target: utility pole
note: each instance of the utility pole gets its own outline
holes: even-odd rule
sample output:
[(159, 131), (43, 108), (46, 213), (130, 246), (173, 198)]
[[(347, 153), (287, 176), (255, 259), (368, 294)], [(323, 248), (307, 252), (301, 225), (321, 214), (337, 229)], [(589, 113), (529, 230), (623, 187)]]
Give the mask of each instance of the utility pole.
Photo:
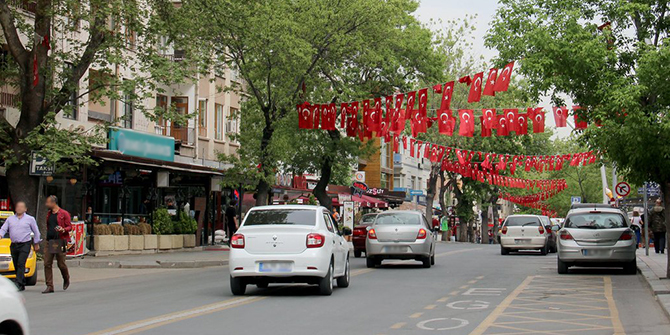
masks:
[(607, 204), (609, 201), (609, 200), (606, 193), (607, 187), (607, 183), (606, 170), (604, 165), (605, 164), (601, 165), (601, 174), (602, 186), (603, 204)]
[(643, 200), (644, 210), (644, 214), (645, 222), (643, 222), (644, 231), (645, 243), (645, 255), (649, 257), (649, 235), (648, 228), (649, 224), (648, 205), (648, 184), (646, 181), (643, 188), (644, 190)]

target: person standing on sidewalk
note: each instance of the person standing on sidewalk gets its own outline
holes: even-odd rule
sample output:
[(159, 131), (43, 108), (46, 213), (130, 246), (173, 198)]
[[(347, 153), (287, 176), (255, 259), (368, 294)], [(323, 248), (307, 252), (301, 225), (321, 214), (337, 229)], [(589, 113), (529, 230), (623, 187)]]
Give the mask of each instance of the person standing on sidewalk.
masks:
[(656, 199), (656, 205), (652, 209), (649, 215), (650, 216), (649, 221), (650, 225), (649, 228), (653, 233), (655, 252), (663, 254), (665, 249), (666, 239), (666, 231), (665, 214), (661, 199)]
[(70, 278), (68, 269), (65, 260), (65, 255), (64, 251), (66, 242), (69, 238), (69, 232), (72, 230), (70, 214), (65, 210), (59, 207), (57, 197), (51, 194), (46, 201), (46, 206), (49, 210), (47, 217), (47, 224), (46, 243), (44, 253), (44, 266), (45, 278), (47, 289), (41, 293), (45, 294), (54, 292), (53, 279), (53, 271), (52, 267), (54, 258), (56, 258), (58, 267), (63, 278), (63, 290), (67, 290), (70, 284)]
[[(0, 229), (0, 240), (8, 233), (11, 241), (10, 249), (13, 265), (16, 272), (16, 277), (15, 282), (20, 292), (25, 290), (25, 265), (31, 251), (31, 245), (34, 245), (35, 251), (39, 251), (40, 233), (36, 222), (34, 218), (26, 213), (27, 210), (25, 202), (19, 200), (15, 205), (15, 214), (7, 219)], [(32, 232), (35, 237), (30, 237)]]
[(228, 240), (228, 244), (230, 245), (233, 235), (237, 230), (239, 228), (237, 220), (237, 213), (236, 208), (237, 202), (234, 198), (229, 204), (225, 211), (226, 225), (226, 233)]
[(636, 248), (638, 248), (641, 242), (641, 233), (643, 225), (643, 221), (641, 220), (640, 215), (638, 211), (633, 211), (633, 216), (631, 220), (632, 227), (635, 232), (636, 236), (636, 242), (637, 240)]

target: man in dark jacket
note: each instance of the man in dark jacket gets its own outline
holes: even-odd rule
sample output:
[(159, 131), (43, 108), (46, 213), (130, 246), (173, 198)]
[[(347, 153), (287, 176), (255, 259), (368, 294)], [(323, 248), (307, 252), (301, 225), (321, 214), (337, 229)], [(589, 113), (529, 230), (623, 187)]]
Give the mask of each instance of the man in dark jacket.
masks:
[(64, 248), (69, 238), (69, 232), (72, 230), (70, 214), (58, 206), (58, 198), (52, 194), (46, 201), (46, 206), (49, 210), (47, 218), (46, 244), (44, 250), (44, 266), (45, 278), (47, 289), (41, 293), (54, 293), (52, 265), (55, 257), (63, 279), (63, 291), (68, 289), (70, 282), (70, 278), (68, 269), (65, 260)]
[(661, 199), (656, 199), (656, 205), (652, 209), (649, 214), (650, 218), (650, 229), (653, 233), (654, 245), (656, 253), (664, 253), (666, 242), (666, 229), (665, 214)]

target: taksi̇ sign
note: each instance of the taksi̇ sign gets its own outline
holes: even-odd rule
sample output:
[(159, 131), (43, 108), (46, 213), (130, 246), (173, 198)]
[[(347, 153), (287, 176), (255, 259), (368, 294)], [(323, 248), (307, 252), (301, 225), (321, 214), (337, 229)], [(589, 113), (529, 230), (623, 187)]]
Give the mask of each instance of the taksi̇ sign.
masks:
[(30, 175), (37, 176), (51, 176), (55, 171), (55, 165), (51, 162), (45, 157), (40, 155), (38, 152), (33, 151), (31, 154)]
[(125, 155), (140, 157), (165, 161), (174, 161), (174, 138), (158, 135), (148, 133), (144, 133), (126, 129), (115, 128), (111, 128), (109, 132), (109, 149), (117, 151)]

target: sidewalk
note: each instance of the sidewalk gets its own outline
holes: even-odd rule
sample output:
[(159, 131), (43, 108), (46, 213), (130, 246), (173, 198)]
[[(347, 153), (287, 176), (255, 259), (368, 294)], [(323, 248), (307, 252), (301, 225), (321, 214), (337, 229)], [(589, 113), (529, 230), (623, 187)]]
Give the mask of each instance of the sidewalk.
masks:
[(656, 254), (652, 248), (650, 251), (649, 256), (646, 256), (644, 248), (637, 249), (638, 267), (642, 275), (651, 289), (654, 295), (666, 314), (670, 317), (670, 278), (666, 278), (667, 254)]

